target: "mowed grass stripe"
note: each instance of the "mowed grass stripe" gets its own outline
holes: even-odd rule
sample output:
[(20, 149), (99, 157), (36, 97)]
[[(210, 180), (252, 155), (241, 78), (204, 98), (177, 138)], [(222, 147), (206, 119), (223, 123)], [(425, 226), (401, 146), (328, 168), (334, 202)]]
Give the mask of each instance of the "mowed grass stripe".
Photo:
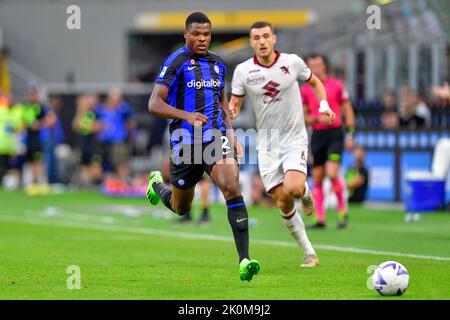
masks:
[[(163, 236), (177, 238), (198, 240), (219, 241), (229, 242), (234, 241), (232, 237), (214, 235), (175, 231), (142, 227), (130, 227), (113, 225), (109, 224), (85, 223), (66, 219), (54, 220), (40, 218), (22, 217), (10, 215), (0, 215), (0, 219), (5, 221), (26, 223), (38, 225), (51, 226), (57, 226), (73, 228), (91, 229), (95, 230), (117, 232), (123, 232)], [(408, 253), (371, 250), (360, 248), (341, 246), (314, 244), (315, 248), (321, 250), (374, 255), (411, 258), (425, 260), (450, 261), (450, 257), (435, 256), (414, 254)], [(294, 242), (278, 241), (263, 239), (255, 239), (251, 238), (251, 243), (287, 247), (298, 247)]]

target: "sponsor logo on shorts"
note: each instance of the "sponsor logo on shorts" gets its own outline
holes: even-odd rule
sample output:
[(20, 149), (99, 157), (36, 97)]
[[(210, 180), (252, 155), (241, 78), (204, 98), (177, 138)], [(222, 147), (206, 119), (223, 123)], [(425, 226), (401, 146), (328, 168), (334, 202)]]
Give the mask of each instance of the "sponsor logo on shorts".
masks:
[(182, 186), (186, 183), (185, 182), (183, 179), (179, 179), (178, 182), (179, 185)]

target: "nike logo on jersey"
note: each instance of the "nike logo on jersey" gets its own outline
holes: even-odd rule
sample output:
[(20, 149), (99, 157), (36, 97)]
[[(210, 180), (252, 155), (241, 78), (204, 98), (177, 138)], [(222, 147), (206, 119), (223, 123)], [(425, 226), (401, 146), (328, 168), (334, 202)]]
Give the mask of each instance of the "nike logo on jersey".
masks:
[(247, 220), (247, 218), (242, 218), (244, 219), (238, 219), (236, 220), (238, 224), (239, 223), (243, 221)]
[(187, 68), (189, 71), (194, 69), (196, 66), (191, 66), (193, 67), (189, 67)]

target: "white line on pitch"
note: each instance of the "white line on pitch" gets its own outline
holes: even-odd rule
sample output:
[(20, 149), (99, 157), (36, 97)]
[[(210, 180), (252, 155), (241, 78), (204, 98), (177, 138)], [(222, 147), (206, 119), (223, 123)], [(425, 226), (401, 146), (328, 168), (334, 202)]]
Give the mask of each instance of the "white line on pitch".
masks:
[[(23, 217), (8, 215), (0, 215), (1, 220), (16, 222), (23, 222), (36, 225), (59, 226), (74, 228), (92, 229), (104, 231), (125, 232), (154, 235), (197, 240), (222, 241), (230, 242), (234, 239), (230, 237), (205, 234), (201, 234), (186, 232), (182, 232), (156, 229), (144, 227), (132, 227), (108, 225), (87, 223), (82, 223), (78, 221), (62, 220), (49, 220), (37, 219), (29, 217)], [(335, 251), (375, 255), (393, 256), (411, 258), (426, 260), (450, 261), (450, 257), (431, 256), (396, 252), (392, 252), (364, 249), (351, 247), (315, 244), (314, 247), (318, 249), (330, 251)], [(297, 247), (297, 244), (291, 242), (271, 240), (255, 239), (251, 239), (251, 243), (288, 247)]]

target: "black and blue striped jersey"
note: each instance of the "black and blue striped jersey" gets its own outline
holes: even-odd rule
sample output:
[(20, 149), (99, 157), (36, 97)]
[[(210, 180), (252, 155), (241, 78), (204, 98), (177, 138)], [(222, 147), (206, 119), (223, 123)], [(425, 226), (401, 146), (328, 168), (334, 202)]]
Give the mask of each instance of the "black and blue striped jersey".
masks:
[[(208, 123), (202, 127), (202, 139), (203, 143), (212, 141), (211, 129), (220, 131), (224, 133), (228, 129), (224, 120), (225, 114), (220, 105), (221, 95), (225, 82), (226, 67), (224, 61), (217, 55), (209, 51), (205, 56), (201, 56), (197, 55), (184, 46), (173, 53), (165, 60), (160, 69), (160, 73), (156, 80), (156, 83), (166, 86), (169, 90), (166, 103), (176, 108), (184, 110), (188, 112), (200, 112), (208, 117)], [(182, 120), (171, 120), (169, 126), (172, 147), (180, 142), (181, 136), (183, 143), (190, 144), (194, 144), (194, 137), (193, 126), (186, 121)], [(181, 133), (173, 134), (175, 130), (180, 130)]]

